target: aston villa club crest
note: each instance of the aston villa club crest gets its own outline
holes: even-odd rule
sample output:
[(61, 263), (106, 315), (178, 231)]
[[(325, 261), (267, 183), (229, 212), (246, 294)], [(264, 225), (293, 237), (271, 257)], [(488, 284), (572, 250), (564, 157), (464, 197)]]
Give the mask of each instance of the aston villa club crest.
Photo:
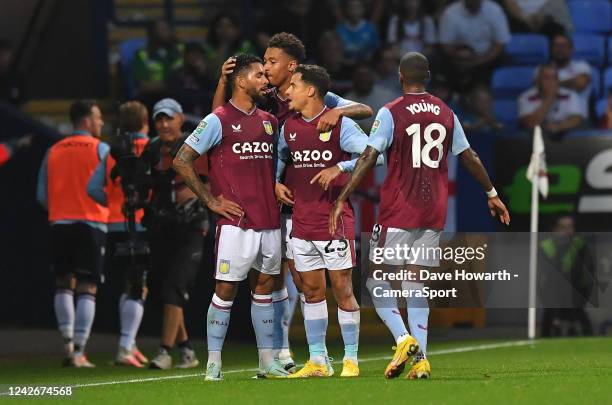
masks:
[(331, 132), (333, 131), (327, 131), (329, 132), (320, 133), (319, 138), (322, 142), (328, 142), (331, 138)]
[(230, 271), (230, 261), (228, 260), (222, 260), (220, 261), (219, 272), (222, 274), (228, 274)]
[(273, 133), (273, 128), (272, 124), (268, 121), (263, 121), (263, 124), (265, 131), (268, 135), (272, 135)]

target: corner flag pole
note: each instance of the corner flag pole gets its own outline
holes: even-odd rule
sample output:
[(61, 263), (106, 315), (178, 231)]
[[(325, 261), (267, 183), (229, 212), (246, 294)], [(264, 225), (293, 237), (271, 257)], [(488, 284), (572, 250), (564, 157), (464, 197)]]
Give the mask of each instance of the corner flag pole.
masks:
[(537, 261), (539, 202), (538, 190), (540, 169), (539, 147), (536, 143), (541, 142), (541, 128), (537, 125), (534, 130), (533, 153), (530, 165), (531, 173), (535, 174), (531, 180), (532, 185), (531, 202), (530, 248), (529, 259), (528, 311), (528, 339), (534, 339), (536, 335), (536, 294), (537, 272)]

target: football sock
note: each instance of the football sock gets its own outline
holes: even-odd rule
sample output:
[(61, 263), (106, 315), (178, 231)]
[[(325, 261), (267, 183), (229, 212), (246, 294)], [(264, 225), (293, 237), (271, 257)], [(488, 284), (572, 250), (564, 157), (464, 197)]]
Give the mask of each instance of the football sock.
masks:
[(397, 342), (400, 337), (408, 334), (405, 324), (397, 305), (397, 300), (394, 298), (388, 298), (380, 296), (385, 292), (389, 292), (392, 291), (391, 285), (387, 281), (377, 280), (369, 277), (365, 285), (370, 293), (376, 312), (391, 332), (396, 342)]
[(208, 363), (206, 364), (215, 363), (221, 366), (221, 352), (229, 324), (232, 305), (233, 305), (233, 301), (224, 301), (214, 294), (207, 314), (207, 335), (208, 357)]
[(126, 297), (120, 300), (120, 318), (121, 334), (119, 344), (121, 347), (127, 350), (132, 350), (138, 330), (142, 320), (144, 309), (144, 305), (142, 300), (136, 300), (129, 298), (124, 293), (122, 297), (125, 295)]
[(288, 292), (286, 288), (281, 289), (283, 290), (273, 291), (272, 296), (274, 315), (274, 332), (273, 341), (274, 355), (277, 356), (282, 349), (288, 348), (288, 325), (286, 321), (289, 309)]
[(325, 344), (326, 332), (328, 324), (328, 313), (326, 300), (316, 303), (304, 303), (304, 320), (310, 355), (310, 361), (316, 364), (321, 365), (326, 364), (326, 357), (327, 353)]
[(90, 334), (95, 315), (96, 300), (94, 295), (87, 293), (80, 293), (77, 298), (74, 332), (75, 351), (79, 354), (83, 354), (86, 344)]
[(358, 309), (354, 311), (345, 311), (339, 308), (338, 309), (338, 319), (340, 326), (345, 349), (344, 360), (350, 359), (357, 363), (358, 359), (358, 346), (359, 338), (360, 316), (360, 310)]
[(272, 294), (265, 295), (259, 294), (252, 294), (251, 312), (252, 322), (255, 333), (259, 355), (259, 365), (260, 369), (265, 370), (273, 360), (274, 331), (275, 325), (275, 311), (272, 302)]
[(422, 296), (418, 297), (415, 297), (414, 291), (418, 291), (423, 289), (424, 285), (423, 283), (408, 282), (404, 281), (402, 284), (402, 290), (412, 291), (414, 293), (408, 295), (406, 299), (407, 303), (408, 322), (411, 334), (419, 342), (419, 350), (426, 355), (427, 348), (428, 326), (429, 307), (427, 298)]
[(63, 339), (67, 343), (71, 342), (73, 338), (75, 318), (75, 312), (73, 296), (73, 291), (68, 289), (57, 289), (54, 298), (54, 308), (57, 321), (58, 327)]
[(299, 297), (298, 291), (296, 286), (291, 275), (288, 275), (286, 279), (286, 287), (288, 294), (288, 301), (287, 324), (288, 326), (287, 331), (288, 331), (292, 321), (295, 310)]

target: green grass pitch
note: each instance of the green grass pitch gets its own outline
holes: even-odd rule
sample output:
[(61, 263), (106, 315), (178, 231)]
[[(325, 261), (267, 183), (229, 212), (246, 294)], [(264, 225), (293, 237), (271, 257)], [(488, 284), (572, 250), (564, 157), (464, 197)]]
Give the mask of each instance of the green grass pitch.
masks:
[[(73, 403), (104, 404), (126, 403), (145, 404), (195, 403), (202, 404), (362, 404), (395, 403), (425, 404), (486, 403), (573, 403), (603, 404), (612, 402), (612, 340), (604, 338), (539, 340), (532, 344), (524, 341), (512, 342), (483, 341), (446, 344), (432, 344), (429, 350), (433, 373), (430, 380), (409, 381), (402, 378), (387, 381), (383, 377), (383, 371), (392, 353), (389, 346), (363, 344), (360, 353), (361, 376), (353, 379), (340, 379), (341, 364), (335, 363), (336, 377), (321, 379), (295, 380), (251, 380), (256, 362), (255, 346), (226, 344), (224, 355), (225, 381), (218, 383), (205, 382), (202, 377), (203, 367), (186, 371), (173, 370), (163, 371), (130, 369), (111, 365), (111, 355), (91, 357), (98, 367), (91, 370), (62, 369), (57, 358), (0, 360), (0, 383), (5, 393), (10, 385), (75, 385), (73, 397), (62, 399)], [(3, 395), (0, 402), (8, 403), (20, 399)], [(329, 354), (340, 355), (341, 350), (334, 346)], [(301, 350), (296, 354), (298, 359), (304, 359), (305, 353)], [(203, 352), (198, 354), (203, 361), (206, 357)], [(20, 398), (30, 402), (35, 398)], [(43, 398), (56, 401), (61, 398)]]

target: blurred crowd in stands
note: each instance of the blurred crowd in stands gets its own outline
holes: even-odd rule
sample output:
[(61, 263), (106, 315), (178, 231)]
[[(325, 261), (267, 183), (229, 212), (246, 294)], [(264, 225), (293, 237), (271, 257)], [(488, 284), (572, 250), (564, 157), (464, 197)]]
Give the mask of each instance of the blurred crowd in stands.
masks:
[[(221, 65), (230, 56), (244, 51), (262, 56), (271, 34), (284, 31), (296, 34), (306, 44), (308, 61), (324, 66), (332, 76), (334, 92), (353, 100), (370, 105), (375, 111), (401, 92), (397, 77), (397, 65), (402, 53), (420, 51), (430, 58), (433, 73), (429, 90), (453, 107), (469, 131), (494, 132), (521, 129), (528, 130), (540, 124), (549, 135), (558, 136), (575, 129), (612, 128), (612, 99), (608, 95), (612, 86), (612, 37), (606, 38), (612, 31), (612, 3), (608, 0), (295, 0), (288, 1), (252, 0), (252, 16), (246, 22), (244, 10), (220, 13), (207, 22), (208, 36), (197, 41), (182, 43), (178, 40), (170, 23), (162, 20), (148, 22), (147, 38), (128, 41), (120, 46), (120, 73), (122, 77), (124, 100), (135, 97), (150, 106), (153, 101), (168, 96), (179, 100), (187, 113), (200, 117), (209, 112)], [(5, 69), (11, 50), (9, 45), (0, 41), (0, 91), (3, 99), (19, 100), (19, 84)], [(360, 123), (368, 131), (373, 120)]]

